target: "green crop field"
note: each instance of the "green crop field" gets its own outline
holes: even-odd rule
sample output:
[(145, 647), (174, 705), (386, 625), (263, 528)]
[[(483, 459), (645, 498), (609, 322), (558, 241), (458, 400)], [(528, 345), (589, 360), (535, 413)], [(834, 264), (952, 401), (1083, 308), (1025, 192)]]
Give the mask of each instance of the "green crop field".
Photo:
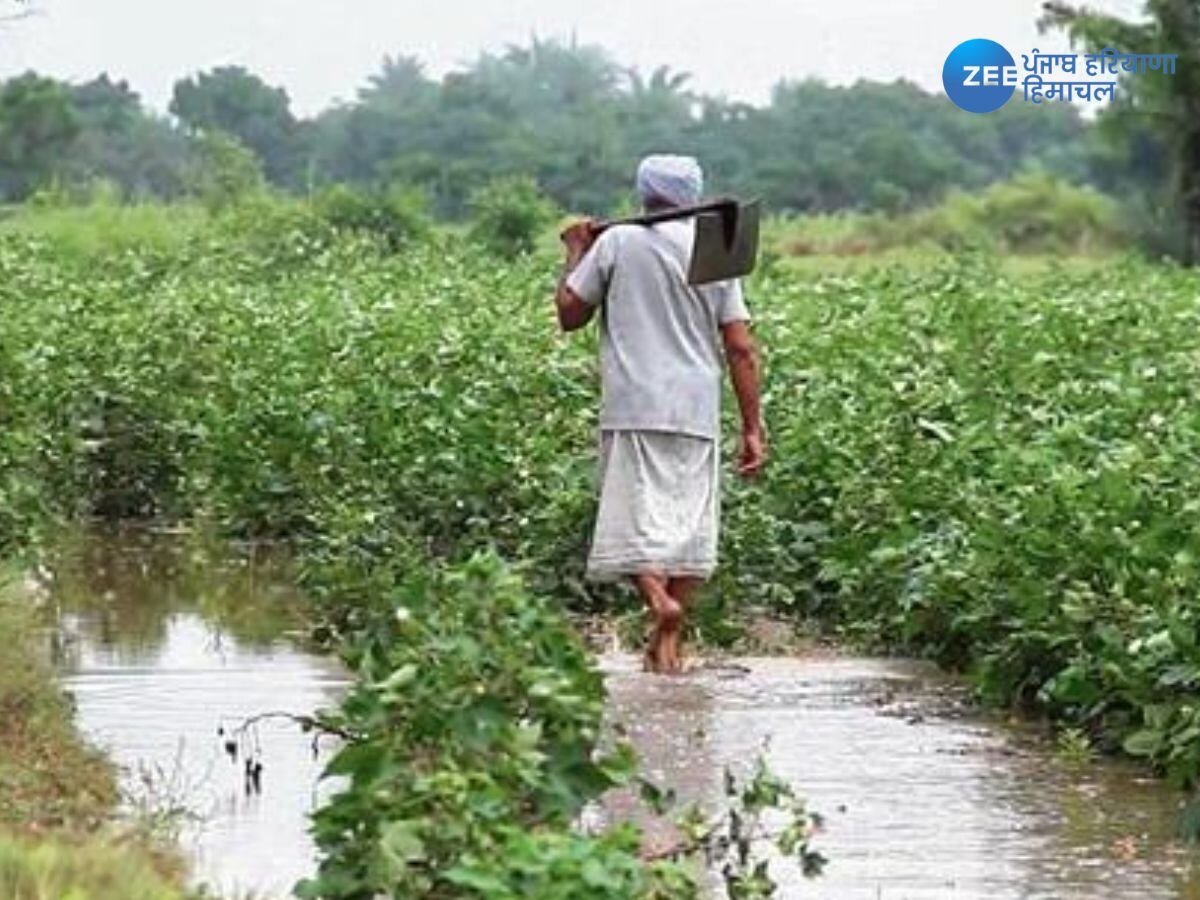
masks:
[[(543, 250), (505, 262), (459, 235), (436, 231), (399, 247), (335, 233), (289, 204), (207, 225), (189, 213), (187, 240), (153, 239), (169, 215), (131, 242), (90, 234), (88, 221), (10, 228), (0, 237), (0, 556), (20, 557), (60, 522), (86, 518), (187, 520), (236, 536), (289, 538), (297, 546), (318, 632), (353, 665), (359, 684), (324, 725), (351, 739), (333, 766), (351, 786), (316, 817), (324, 864), (309, 896), (576, 897), (686, 897), (687, 875), (667, 864), (642, 865), (632, 831), (585, 837), (570, 828), (583, 805), (630, 772), (629, 759), (595, 755), (604, 689), (568, 619), (621, 601), (586, 587), (580, 578), (592, 508), (596, 382), (593, 340), (557, 336), (550, 301), (557, 260)], [(851, 642), (932, 657), (969, 675), (985, 699), (1042, 711), (1085, 730), (1096, 746), (1137, 756), (1185, 786), (1200, 776), (1200, 636), (1195, 599), (1200, 588), (1200, 276), (1175, 267), (1130, 259), (1013, 271), (991, 255), (959, 254), (908, 266), (899, 258), (830, 270), (771, 257), (748, 292), (765, 352), (772, 459), (764, 479), (749, 486), (726, 479), (723, 569), (704, 601), (730, 620), (759, 610), (825, 627)]]

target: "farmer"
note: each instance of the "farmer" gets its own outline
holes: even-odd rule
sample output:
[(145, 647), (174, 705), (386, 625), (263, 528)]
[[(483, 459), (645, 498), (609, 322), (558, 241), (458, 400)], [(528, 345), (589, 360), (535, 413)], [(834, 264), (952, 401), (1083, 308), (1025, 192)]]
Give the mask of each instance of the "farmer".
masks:
[[(719, 415), (723, 354), (739, 404), (742, 422), (739, 472), (753, 477), (766, 462), (766, 438), (760, 411), (758, 358), (739, 281), (733, 280), (692, 287), (686, 280), (694, 233), (692, 219), (650, 225), (616, 225), (599, 233), (594, 220), (583, 220), (563, 231), (566, 260), (555, 298), (559, 323), (565, 332), (580, 329), (602, 308), (600, 347), (602, 378), (599, 509), (586, 573), (595, 580), (631, 579), (652, 614), (653, 626), (645, 658), (647, 670), (663, 673), (680, 672), (680, 632), (692, 594), (713, 573), (717, 560), (718, 523)], [(702, 172), (695, 158), (677, 156), (649, 156), (638, 167), (635, 185), (647, 213), (698, 203), (702, 189)]]

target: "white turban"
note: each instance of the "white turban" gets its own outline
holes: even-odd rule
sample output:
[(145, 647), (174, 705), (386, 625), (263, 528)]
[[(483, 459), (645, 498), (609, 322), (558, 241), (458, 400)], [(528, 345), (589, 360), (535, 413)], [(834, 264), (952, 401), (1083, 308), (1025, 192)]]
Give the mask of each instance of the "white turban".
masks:
[(655, 199), (676, 206), (685, 206), (697, 203), (700, 199), (703, 186), (703, 175), (700, 165), (694, 157), (673, 155), (651, 155), (642, 160), (637, 169), (637, 191), (643, 202), (647, 203)]

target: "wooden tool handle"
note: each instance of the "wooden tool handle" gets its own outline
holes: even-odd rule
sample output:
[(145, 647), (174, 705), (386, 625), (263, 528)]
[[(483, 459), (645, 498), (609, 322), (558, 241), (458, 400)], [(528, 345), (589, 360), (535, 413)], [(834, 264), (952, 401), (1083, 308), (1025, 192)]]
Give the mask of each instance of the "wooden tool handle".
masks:
[(599, 221), (594, 228), (597, 233), (617, 225), (631, 224), (638, 225), (651, 225), (663, 222), (690, 218), (702, 213), (718, 212), (726, 216), (732, 214), (736, 215), (738, 204), (736, 200), (729, 198), (720, 198), (716, 200), (692, 206), (678, 207), (622, 218)]

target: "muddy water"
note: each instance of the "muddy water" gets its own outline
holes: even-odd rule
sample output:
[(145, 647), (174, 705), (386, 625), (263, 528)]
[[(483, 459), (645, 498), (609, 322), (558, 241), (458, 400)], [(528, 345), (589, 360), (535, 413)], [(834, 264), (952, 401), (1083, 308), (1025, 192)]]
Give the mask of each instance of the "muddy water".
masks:
[[(320, 800), (318, 777), (332, 747), (318, 747), (290, 720), (268, 719), (239, 732), (246, 718), (273, 711), (305, 714), (333, 703), (345, 679), (329, 661), (303, 651), (286, 634), (296, 625), (299, 602), (288, 567), (261, 548), (240, 553), (207, 549), (193, 540), (144, 533), (96, 533), (62, 544), (49, 563), (49, 599), (59, 618), (52, 642), (66, 685), (76, 699), (79, 724), (121, 767), (130, 805), (179, 829), (180, 843), (191, 856), (195, 880), (217, 888), (222, 896), (287, 897), (296, 881), (312, 872), (316, 852), (307, 834), (307, 815)], [(247, 777), (246, 762), (263, 766), (258, 778)], [(236, 740), (236, 760), (224, 747), (229, 738)]]
[[(809, 883), (777, 862), (782, 897), (843, 900), (1200, 898), (1197, 858), (1172, 840), (1178, 796), (1132, 768), (1105, 762), (1072, 767), (1033, 731), (987, 721), (955, 707), (951, 685), (927, 668), (900, 662), (835, 658), (750, 659), (672, 679), (646, 677), (630, 658), (609, 656), (600, 661), (609, 681), (611, 720), (622, 722), (639, 748), (648, 776), (713, 809), (719, 800), (725, 766), (744, 771), (761, 752), (827, 819), (817, 847), (831, 859), (824, 878)], [(63, 545), (50, 561), (49, 600), (58, 613), (53, 649), (78, 704), (80, 724), (122, 765), (131, 799), (182, 827), (182, 842), (193, 856), (196, 878), (231, 896), (252, 890), (256, 899), (282, 897), (314, 866), (306, 816), (322, 800), (316, 784), (330, 747), (314, 755), (308, 738), (288, 721), (266, 720), (240, 737), (237, 762), (227, 755), (217, 731), (264, 712), (306, 713), (333, 702), (344, 683), (341, 672), (288, 639), (299, 603), (287, 565), (261, 548), (242, 553), (213, 550), (188, 539), (143, 533), (95, 533)], [(246, 756), (263, 763), (260, 791), (244, 777)], [(609, 814), (629, 815), (634, 802), (617, 797)]]
[[(737, 660), (738, 667), (702, 671), (674, 680), (643, 675), (631, 658), (605, 658), (613, 719), (626, 725), (651, 777), (678, 790), (681, 800), (716, 807), (725, 766), (742, 772), (763, 752), (776, 773), (794, 783), (827, 820), (816, 847), (831, 859), (823, 878), (807, 881), (777, 862), (782, 897), (845, 900), (929, 900), (945, 898), (1121, 900), (1200, 897), (1199, 858), (1172, 840), (1179, 796), (1129, 767), (1108, 763), (1073, 765), (1059, 758), (1041, 736), (960, 713), (948, 699), (948, 683), (925, 667), (904, 663), (839, 658)], [(628, 808), (629, 798), (617, 798), (615, 806)]]

